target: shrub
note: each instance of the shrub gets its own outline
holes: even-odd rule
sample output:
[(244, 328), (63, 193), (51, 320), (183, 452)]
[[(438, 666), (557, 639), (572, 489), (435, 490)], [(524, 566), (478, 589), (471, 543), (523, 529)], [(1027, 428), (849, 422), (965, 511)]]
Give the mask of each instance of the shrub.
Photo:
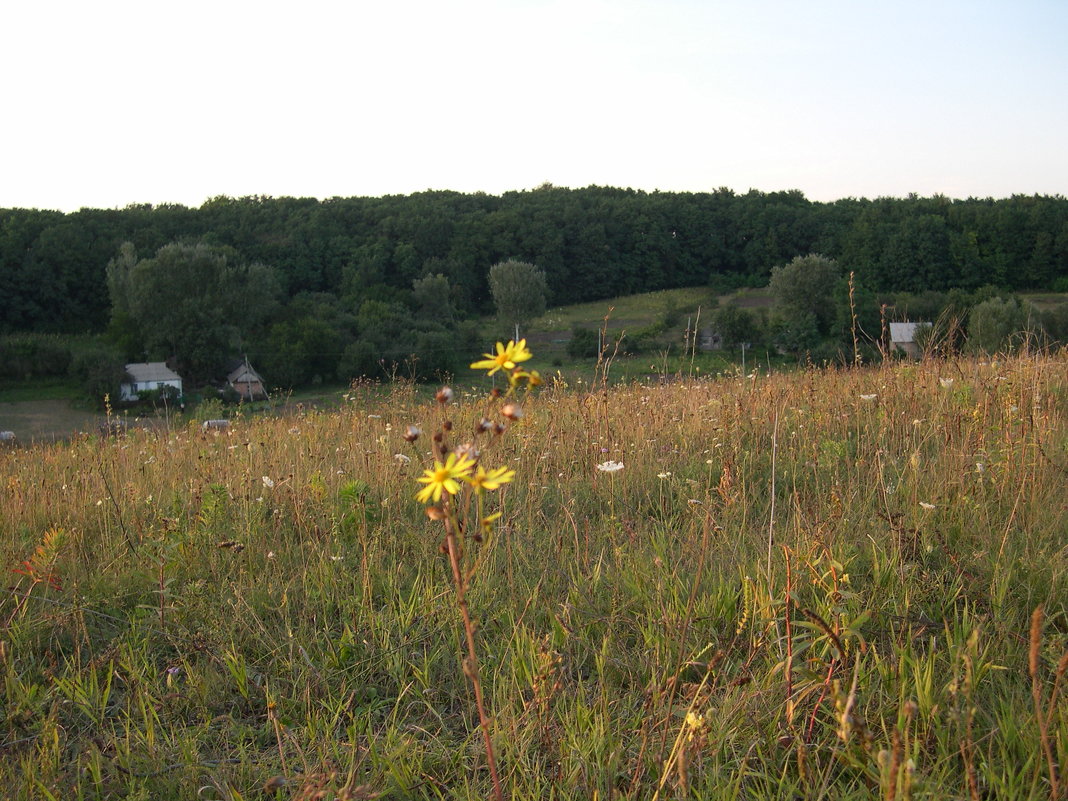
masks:
[(969, 349), (978, 352), (993, 353), (1005, 350), (1014, 351), (1034, 334), (1038, 327), (1031, 307), (1017, 298), (1002, 298), (994, 297), (977, 304), (971, 311), (968, 318), (968, 327)]
[(71, 348), (59, 336), (46, 334), (23, 333), (0, 338), (0, 378), (22, 380), (43, 377), (67, 376), (72, 360)]
[(598, 357), (600, 337), (597, 331), (592, 329), (576, 327), (572, 331), (572, 335), (567, 345), (567, 353), (572, 359)]
[(110, 348), (99, 346), (81, 352), (73, 357), (68, 373), (71, 378), (78, 382), (94, 404), (102, 408), (105, 396), (117, 397), (117, 393), (124, 376), (124, 368), (120, 354)]

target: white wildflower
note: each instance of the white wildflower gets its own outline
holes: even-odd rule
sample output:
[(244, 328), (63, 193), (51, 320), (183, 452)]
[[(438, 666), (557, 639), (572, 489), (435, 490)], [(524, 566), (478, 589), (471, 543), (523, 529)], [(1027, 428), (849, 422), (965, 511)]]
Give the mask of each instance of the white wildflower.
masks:
[(262, 476), (262, 482), (265, 487), (270, 488), (274, 488), (275, 482), (268, 476)]
[(603, 472), (614, 472), (624, 469), (624, 463), (611, 460), (596, 465), (596, 469)]

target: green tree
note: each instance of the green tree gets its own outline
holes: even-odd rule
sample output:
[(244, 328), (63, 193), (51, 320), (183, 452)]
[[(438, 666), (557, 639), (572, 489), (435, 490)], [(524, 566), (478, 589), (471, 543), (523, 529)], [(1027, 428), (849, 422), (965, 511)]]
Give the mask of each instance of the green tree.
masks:
[(283, 321), (272, 326), (266, 340), (268, 346), (263, 352), (264, 375), (271, 380), (271, 385), (287, 388), (333, 379), (343, 348), (339, 332), (325, 320), (312, 317), (302, 317), (297, 319)]
[(107, 346), (97, 345), (78, 352), (74, 357), (69, 370), (69, 375), (80, 383), (83, 389), (91, 401), (100, 408), (104, 407), (105, 395), (117, 401), (119, 388), (125, 373), (121, 353)]
[(263, 265), (242, 263), (232, 250), (203, 244), (173, 243), (159, 249), (153, 258), (137, 260), (131, 248), (124, 246), (108, 266), (108, 284), (114, 312), (113, 323), (138, 332), (145, 354), (153, 358), (173, 357), (188, 378), (195, 380), (209, 378), (226, 358), (242, 348), (249, 333), (267, 319), (275, 307), (279, 284), (276, 271)]
[(968, 317), (968, 347), (973, 351), (989, 353), (1017, 349), (1035, 333), (1038, 327), (1032, 307), (1017, 297), (993, 297), (974, 306)]
[(773, 269), (769, 285), (777, 314), (790, 322), (789, 328), (809, 332), (813, 322), (817, 334), (823, 336), (828, 334), (836, 316), (835, 289), (840, 277), (838, 262), (818, 254), (811, 254), (803, 257), (796, 257), (788, 264)]
[(733, 303), (728, 303), (721, 306), (713, 312), (712, 319), (713, 328), (720, 336), (725, 346), (731, 347), (746, 343), (754, 343), (760, 340), (759, 322), (751, 311), (744, 309)]
[(451, 299), (449, 279), (444, 275), (437, 273), (413, 280), (413, 295), (418, 316), (422, 318), (446, 322), (452, 322), (455, 316)]
[(502, 322), (515, 327), (516, 336), (518, 340), (520, 326), (544, 314), (548, 291), (545, 273), (530, 263), (511, 259), (493, 265), (489, 272), (489, 284), (499, 318)]

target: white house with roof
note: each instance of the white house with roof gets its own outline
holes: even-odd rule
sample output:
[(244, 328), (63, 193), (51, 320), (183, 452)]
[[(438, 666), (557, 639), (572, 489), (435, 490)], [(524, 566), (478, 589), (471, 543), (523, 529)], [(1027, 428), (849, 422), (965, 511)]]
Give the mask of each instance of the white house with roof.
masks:
[(917, 340), (917, 335), (921, 330), (932, 327), (930, 322), (891, 322), (889, 325), (890, 331), (891, 349), (900, 349), (912, 358), (920, 358), (922, 354), (920, 346)]
[(126, 376), (120, 386), (120, 400), (125, 401), (135, 401), (139, 399), (139, 392), (158, 390), (164, 387), (173, 387), (180, 396), (183, 391), (182, 378), (168, 367), (164, 362), (147, 362), (145, 363), (133, 363), (125, 365)]

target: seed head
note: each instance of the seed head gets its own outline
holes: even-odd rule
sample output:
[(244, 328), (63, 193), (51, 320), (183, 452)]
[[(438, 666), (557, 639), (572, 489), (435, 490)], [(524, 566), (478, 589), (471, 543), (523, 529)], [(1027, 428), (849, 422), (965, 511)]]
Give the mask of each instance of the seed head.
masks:
[(518, 404), (512, 403), (508, 403), (502, 407), (501, 412), (505, 417), (513, 421), (518, 421), (523, 415), (522, 409)]
[(420, 429), (413, 425), (408, 425), (405, 432), (404, 439), (409, 442), (414, 442), (422, 433)]
[(452, 401), (454, 394), (453, 390), (449, 386), (444, 386), (439, 389), (435, 395), (437, 402), (444, 405)]
[(464, 443), (454, 448), (454, 453), (459, 457), (466, 457), (472, 461), (477, 461), (479, 454), (477, 447), (472, 443)]

